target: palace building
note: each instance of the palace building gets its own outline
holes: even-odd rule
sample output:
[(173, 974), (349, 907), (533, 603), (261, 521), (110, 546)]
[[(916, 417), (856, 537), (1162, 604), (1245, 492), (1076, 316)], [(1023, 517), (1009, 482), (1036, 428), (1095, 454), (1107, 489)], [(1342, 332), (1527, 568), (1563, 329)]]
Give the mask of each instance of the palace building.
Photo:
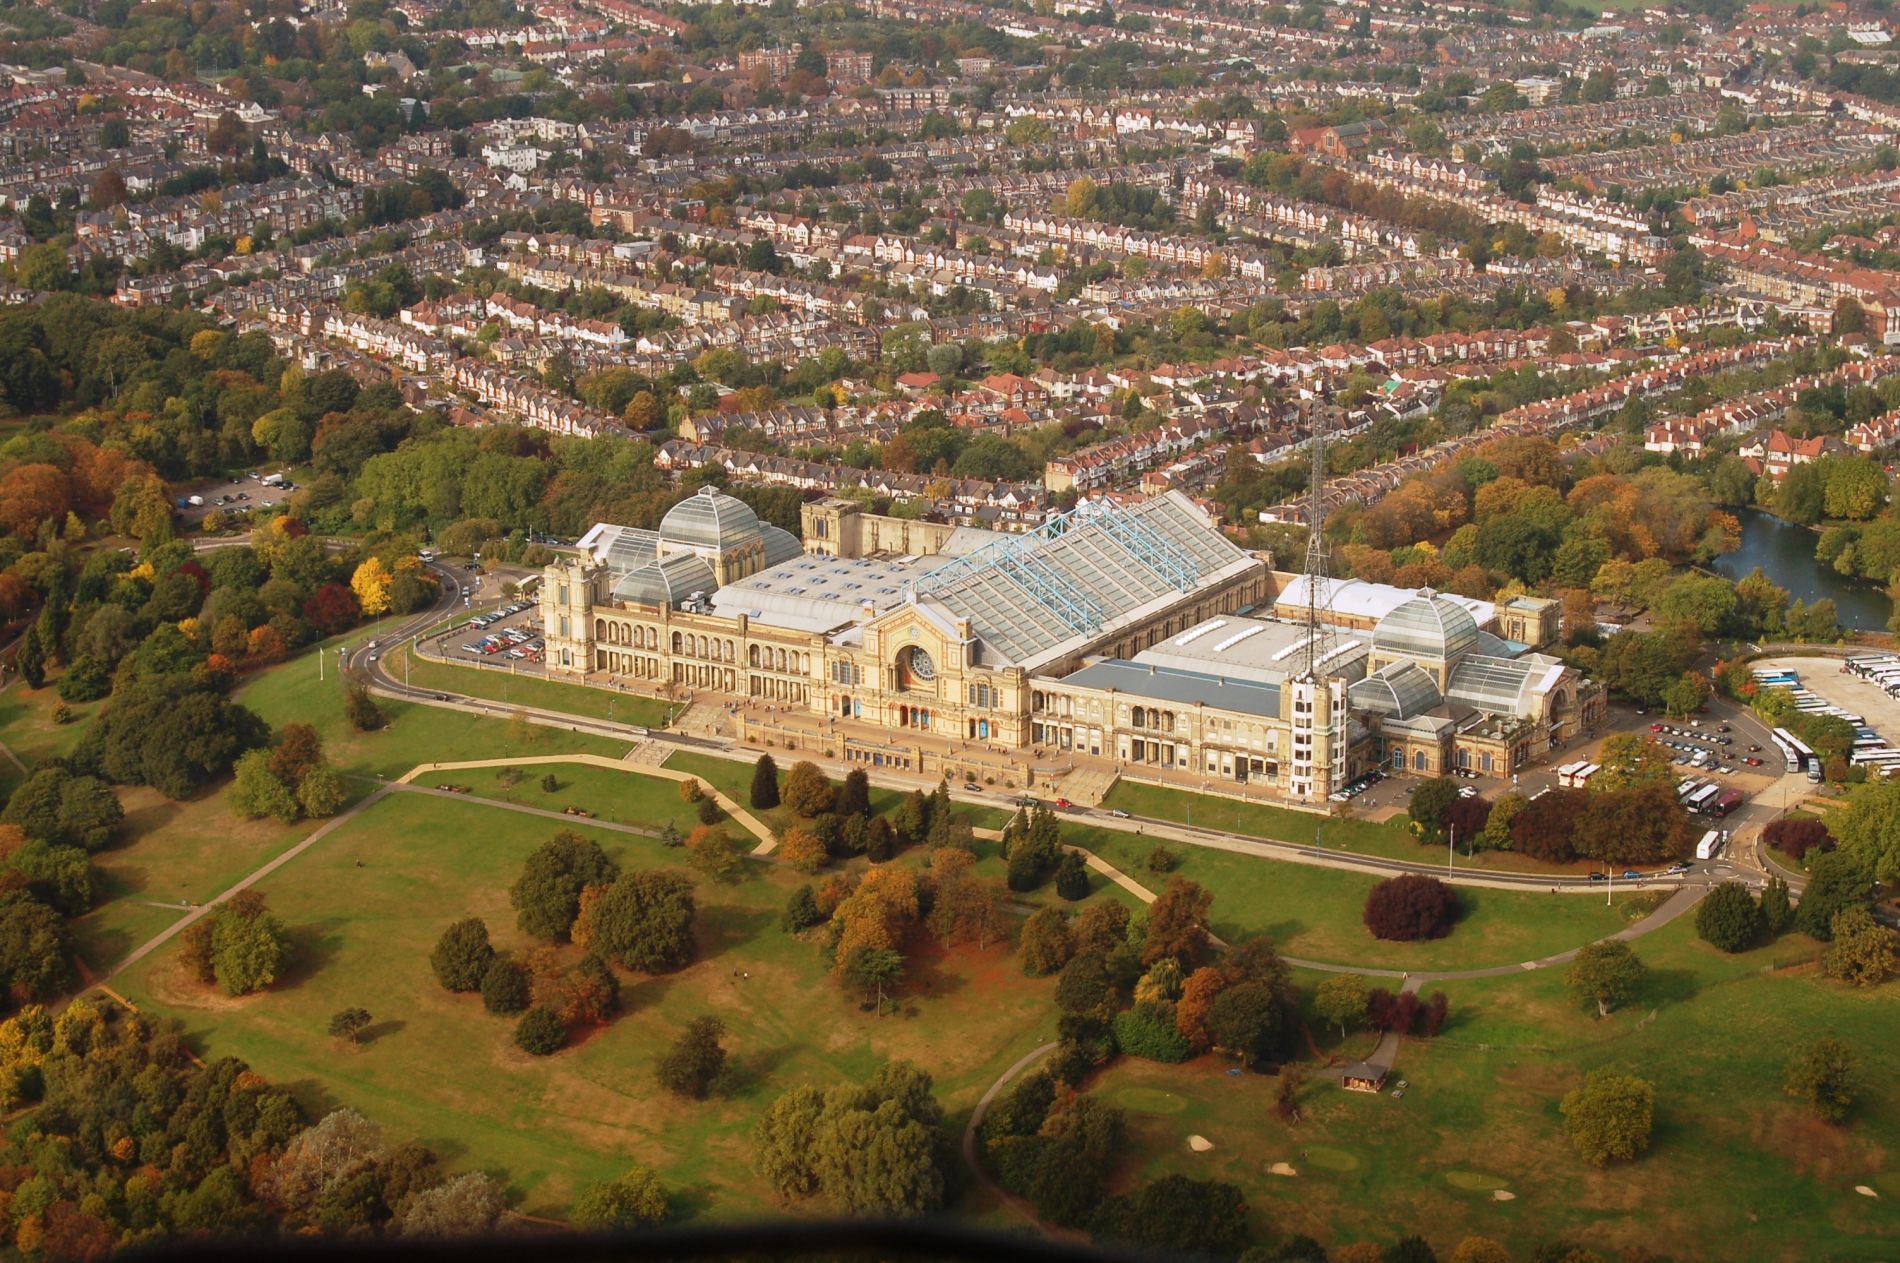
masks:
[(1603, 708), (1602, 691), (1538, 648), (1556, 637), (1555, 604), (1522, 597), (1504, 605), (1351, 580), (1320, 580), (1318, 591), (1235, 545), (1186, 497), (1174, 491), (1128, 506), (1086, 503), (1020, 535), (879, 517), (836, 498), (805, 505), (799, 538), (759, 520), (745, 503), (708, 487), (669, 510), (656, 532), (599, 524), (544, 572), (541, 597), (548, 671), (592, 683), (708, 699), (741, 712), (741, 734), (877, 766), (952, 773), (980, 750), (1022, 766), (1086, 756), (1179, 777), (1265, 785), (1290, 802), (1322, 803), (1335, 788), (1376, 765), (1428, 775), (1458, 769), (1502, 775), (1595, 727)]

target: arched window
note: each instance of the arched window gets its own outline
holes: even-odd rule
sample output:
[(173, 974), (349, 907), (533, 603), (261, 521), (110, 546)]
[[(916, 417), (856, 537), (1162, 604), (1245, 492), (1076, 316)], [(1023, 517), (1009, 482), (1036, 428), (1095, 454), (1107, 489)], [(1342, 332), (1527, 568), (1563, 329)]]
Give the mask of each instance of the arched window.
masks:
[(748, 666), (755, 668), (759, 666), (759, 647), (755, 644), (748, 646)]
[(1422, 772), (1427, 770), (1427, 756), (1423, 750), (1419, 750), (1414, 753), (1414, 770)]
[(682, 649), (683, 639), (682, 634), (676, 631), (672, 635), (672, 652), (677, 655), (682, 653)]
[(604, 638), (604, 621), (596, 618), (594, 628), (594, 633), (597, 640)]

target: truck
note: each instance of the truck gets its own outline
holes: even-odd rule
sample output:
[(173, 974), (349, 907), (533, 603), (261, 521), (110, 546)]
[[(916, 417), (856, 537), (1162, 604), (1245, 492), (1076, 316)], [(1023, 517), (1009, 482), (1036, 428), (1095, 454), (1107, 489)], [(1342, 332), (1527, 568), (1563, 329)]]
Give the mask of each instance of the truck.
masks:
[(272, 487), (280, 487), (284, 485), (285, 481), (285, 476), (281, 473), (266, 474), (261, 480), (262, 485)]

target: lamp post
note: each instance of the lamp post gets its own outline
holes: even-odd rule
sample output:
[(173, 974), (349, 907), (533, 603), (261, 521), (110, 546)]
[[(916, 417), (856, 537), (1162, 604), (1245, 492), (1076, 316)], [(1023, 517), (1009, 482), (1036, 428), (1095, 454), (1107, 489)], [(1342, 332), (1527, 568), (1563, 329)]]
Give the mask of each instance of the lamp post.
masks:
[(1448, 857), (1447, 862), (1448, 876), (1452, 875), (1454, 863), (1455, 849), (1456, 826), (1454, 823), (1450, 828), (1448, 839)]

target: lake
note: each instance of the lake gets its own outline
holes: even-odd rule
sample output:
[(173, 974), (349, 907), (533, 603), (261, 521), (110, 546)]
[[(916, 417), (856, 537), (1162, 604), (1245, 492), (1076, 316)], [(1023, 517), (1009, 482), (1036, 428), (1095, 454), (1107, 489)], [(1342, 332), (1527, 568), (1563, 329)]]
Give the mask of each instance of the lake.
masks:
[(1818, 533), (1786, 522), (1766, 512), (1751, 508), (1737, 511), (1742, 530), (1740, 549), (1715, 559), (1713, 569), (1730, 579), (1740, 579), (1758, 566), (1771, 581), (1808, 604), (1823, 598), (1834, 600), (1841, 625), (1849, 629), (1885, 631), (1893, 606), (1885, 591), (1877, 585), (1845, 577), (1815, 561), (1814, 554)]

